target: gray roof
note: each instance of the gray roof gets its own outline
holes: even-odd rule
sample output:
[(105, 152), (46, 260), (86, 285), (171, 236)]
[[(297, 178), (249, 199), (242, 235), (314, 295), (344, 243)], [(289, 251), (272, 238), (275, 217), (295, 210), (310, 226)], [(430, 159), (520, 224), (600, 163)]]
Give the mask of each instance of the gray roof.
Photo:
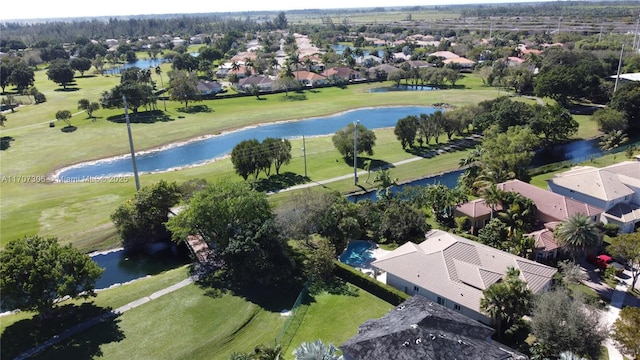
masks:
[(552, 179), (549, 182), (573, 191), (588, 195), (594, 198), (609, 201), (634, 194), (634, 190), (630, 186), (640, 187), (640, 162), (634, 161), (627, 161), (601, 168), (597, 168), (590, 166), (579, 166), (565, 172), (558, 174)]
[(553, 268), (482, 244), (441, 230), (433, 230), (426, 234), (426, 240), (419, 244), (408, 242), (371, 264), (376, 267), (474, 311), (480, 313), (480, 300), (483, 296), (483, 290), (499, 280), (505, 275), (508, 268), (512, 267), (520, 271), (520, 277), (533, 293), (539, 293), (549, 284), (557, 270)]
[(397, 360), (466, 359), (470, 360), (499, 359), (527, 359), (527, 357), (501, 344), (492, 342), (490, 338), (494, 330), (457, 312), (435, 303), (417, 294), (377, 320), (370, 320), (360, 325), (358, 333), (340, 346), (346, 359), (367, 360)]

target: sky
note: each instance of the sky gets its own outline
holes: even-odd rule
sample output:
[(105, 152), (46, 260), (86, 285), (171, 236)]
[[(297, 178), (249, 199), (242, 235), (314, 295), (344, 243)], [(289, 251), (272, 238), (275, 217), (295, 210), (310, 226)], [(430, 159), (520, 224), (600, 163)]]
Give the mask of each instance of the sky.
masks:
[[(280, 10), (306, 9), (311, 8), (318, 9), (370, 7), (450, 5), (457, 4), (507, 2), (503, 0), (348, 0), (325, 0), (317, 2), (312, 2), (296, 0), (259, 0), (245, 1), (211, 0), (185, 0), (181, 1), (169, 0), (156, 0), (152, 1), (132, 0), (89, 1), (71, 0), (27, 0), (23, 3), (13, 2), (2, 7), (0, 14), (0, 20), (12, 20), (109, 16), (167, 14), (200, 13), (243, 11)], [(529, 0), (508, 0), (508, 2), (520, 2)]]

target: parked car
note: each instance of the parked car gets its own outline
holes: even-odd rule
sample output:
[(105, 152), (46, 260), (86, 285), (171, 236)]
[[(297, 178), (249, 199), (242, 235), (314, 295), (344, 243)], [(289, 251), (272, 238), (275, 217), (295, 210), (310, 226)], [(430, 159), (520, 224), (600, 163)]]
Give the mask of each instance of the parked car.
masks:
[(588, 256), (588, 260), (594, 265), (600, 269), (605, 271), (609, 267), (614, 267), (616, 270), (616, 275), (620, 275), (624, 270), (624, 266), (617, 262), (615, 262), (611, 256), (605, 254), (601, 254), (596, 256), (592, 255)]

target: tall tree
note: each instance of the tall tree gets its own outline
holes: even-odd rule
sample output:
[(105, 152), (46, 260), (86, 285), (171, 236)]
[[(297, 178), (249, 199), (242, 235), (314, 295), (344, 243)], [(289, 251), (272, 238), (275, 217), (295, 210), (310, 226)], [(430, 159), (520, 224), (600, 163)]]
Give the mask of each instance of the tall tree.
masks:
[(141, 190), (137, 192), (133, 198), (128, 200), (119, 206), (110, 216), (121, 237), (123, 247), (128, 250), (137, 250), (151, 242), (170, 240), (171, 236), (164, 224), (168, 221), (171, 208), (178, 204), (180, 197), (179, 188), (175, 182), (167, 182), (162, 180), (156, 184), (144, 186)]
[(510, 330), (525, 315), (529, 314), (531, 310), (533, 295), (524, 281), (519, 278), (520, 273), (518, 269), (508, 268), (503, 280), (493, 284), (483, 291), (483, 297), (480, 301), (480, 307), (481, 311), (491, 318), (494, 323), (498, 336), (502, 337), (504, 333)]
[(72, 116), (71, 112), (67, 110), (61, 110), (56, 112), (55, 116), (57, 120), (65, 122), (68, 125), (66, 126), (71, 126), (70, 120)]
[(598, 130), (604, 133), (608, 133), (612, 131), (619, 131), (617, 130), (626, 131), (629, 124), (626, 115), (622, 112), (616, 109), (608, 107), (596, 110), (590, 118), (598, 124)]
[(56, 238), (42, 238), (38, 236), (33, 236), (9, 242), (0, 254), (0, 289), (2, 293), (3, 307), (7, 309), (36, 310), (43, 319), (50, 319), (54, 307), (55, 301), (66, 296), (73, 298), (87, 298), (95, 295), (94, 289), (96, 280), (100, 277), (103, 271), (88, 255), (82, 253), (70, 245), (60, 246)]
[(21, 61), (15, 63), (12, 67), (10, 76), (8, 81), (12, 84), (15, 85), (19, 93), (24, 93), (25, 90), (30, 87), (35, 83), (35, 74), (32, 68), (25, 63)]
[(415, 140), (417, 133), (419, 124), (417, 116), (410, 115), (406, 117), (399, 119), (394, 129), (394, 133), (404, 149), (412, 146)]
[(537, 340), (542, 346), (545, 358), (556, 357), (562, 352), (570, 351), (581, 356), (588, 356), (592, 359), (598, 358), (600, 354), (600, 346), (607, 336), (606, 326), (601, 322), (602, 318), (598, 310), (585, 303), (583, 295), (578, 291), (571, 295), (566, 288), (558, 288), (551, 291), (541, 293), (536, 298), (531, 316), (531, 329)]
[(511, 173), (518, 179), (524, 181), (528, 181), (530, 177), (528, 171), (529, 165), (534, 155), (533, 149), (538, 145), (539, 139), (529, 127), (509, 127), (506, 132), (502, 132), (498, 127), (492, 126), (484, 132), (485, 138), (482, 144), (483, 151), (480, 160), (483, 171), (500, 176), (494, 176), (496, 183), (507, 181), (509, 177), (502, 176)]
[(578, 122), (574, 120), (569, 111), (559, 105), (544, 105), (535, 104), (533, 107), (533, 116), (529, 125), (533, 132), (543, 137), (545, 144), (553, 144), (569, 140), (578, 130), (579, 126)]
[(237, 182), (220, 180), (207, 186), (193, 196), (186, 209), (170, 219), (167, 224), (175, 241), (184, 241), (189, 234), (200, 234), (214, 249), (224, 265), (223, 270), (234, 279), (241, 282), (268, 285), (289, 280), (293, 267), (293, 263), (288, 254), (287, 248), (273, 221), (273, 214), (265, 193), (255, 191), (245, 182)]
[(195, 72), (177, 71), (172, 71), (170, 74), (169, 90), (171, 99), (177, 101), (184, 102), (186, 108), (188, 108), (189, 101), (201, 101), (201, 97), (197, 87), (198, 79)]
[(373, 155), (373, 148), (375, 145), (376, 136), (374, 132), (368, 129), (363, 125), (359, 123), (357, 125), (357, 154), (354, 154), (354, 140), (356, 127), (352, 122), (345, 127), (339, 130), (333, 135), (332, 140), (333, 143), (336, 148), (345, 159), (352, 159), (359, 154), (364, 153), (369, 155)]
[(624, 308), (620, 311), (618, 319), (613, 324), (611, 336), (620, 350), (626, 354), (631, 354), (636, 360), (640, 355), (640, 336), (637, 335), (640, 334), (640, 308), (629, 306)]
[(612, 108), (625, 113), (630, 128), (636, 129), (640, 128), (640, 82), (632, 81), (619, 88), (613, 95), (608, 105)]
[(93, 112), (99, 109), (101, 105), (97, 102), (91, 102), (87, 99), (80, 99), (78, 102), (78, 109), (83, 110), (87, 113), (88, 118), (93, 118)]
[(70, 66), (73, 70), (78, 71), (80, 72), (81, 76), (84, 76), (84, 73), (90, 69), (92, 65), (92, 63), (90, 59), (81, 57), (76, 57), (78, 58), (73, 58), (70, 62)]
[(273, 164), (277, 175), (279, 175), (281, 166), (289, 163), (292, 157), (291, 154), (291, 143), (288, 139), (278, 138), (267, 138), (262, 141), (262, 146), (265, 151), (265, 156), (269, 162), (269, 167)]
[(256, 139), (252, 139), (248, 140), (243, 140), (234, 147), (231, 154), (231, 160), (237, 174), (241, 176), (245, 181), (250, 174), (256, 174), (256, 178), (260, 170), (259, 163), (260, 159), (264, 156), (260, 153), (261, 149), (260, 142)]
[(69, 83), (73, 82), (74, 76), (74, 72), (67, 60), (57, 60), (50, 64), (49, 68), (47, 71), (47, 75), (50, 80), (63, 86), (64, 90)]
[(567, 220), (558, 224), (554, 230), (554, 236), (557, 240), (560, 246), (569, 252), (575, 262), (579, 256), (586, 252), (594, 250), (601, 242), (601, 235), (595, 224), (590, 218), (585, 215), (579, 213), (572, 216)]
[(632, 279), (631, 288), (634, 288), (640, 276), (640, 232), (637, 231), (629, 234), (622, 234), (616, 237), (612, 237), (610, 240), (611, 243), (607, 250), (614, 256), (622, 259), (630, 270), (632, 275)]

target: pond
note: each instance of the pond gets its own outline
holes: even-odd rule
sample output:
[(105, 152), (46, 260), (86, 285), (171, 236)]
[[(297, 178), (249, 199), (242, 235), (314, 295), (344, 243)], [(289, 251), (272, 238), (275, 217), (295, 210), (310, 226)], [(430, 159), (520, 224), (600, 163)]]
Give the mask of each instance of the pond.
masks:
[[(281, 138), (299, 138), (303, 136), (317, 136), (333, 134), (338, 130), (357, 120), (368, 129), (374, 129), (394, 127), (398, 119), (411, 115), (428, 114), (435, 112), (437, 108), (421, 106), (405, 106), (401, 107), (389, 107), (367, 108), (344, 112), (337, 115), (274, 123), (244, 128), (239, 130), (216, 135), (151, 151), (136, 154), (137, 167), (140, 173), (162, 172), (178, 168), (201, 165), (229, 154), (235, 145), (244, 140), (255, 139), (261, 141), (268, 137)], [(132, 167), (130, 155), (124, 155), (120, 157), (101, 160), (77, 165), (63, 169), (57, 174), (58, 181), (77, 181), (81, 179), (115, 176), (132, 176)], [(123, 153), (128, 150), (127, 139), (123, 139)], [(137, 134), (134, 130), (133, 134), (134, 142)]]
[(133, 62), (129, 62), (115, 68), (110, 68), (105, 70), (104, 73), (112, 75), (116, 74), (120, 74), (122, 71), (132, 67), (137, 67), (141, 69), (155, 68), (156, 67), (167, 61), (166, 59), (158, 58), (156, 59), (141, 59)]
[(95, 254), (91, 257), (100, 267), (106, 269), (101, 277), (96, 281), (95, 288), (100, 289), (107, 288), (115, 284), (120, 284), (149, 275), (154, 275), (164, 271), (178, 267), (191, 262), (185, 246), (178, 246), (174, 244), (159, 243), (151, 245), (145, 252), (134, 254), (128, 254), (122, 249)]
[(371, 89), (367, 92), (374, 93), (388, 92), (401, 91), (426, 91), (437, 90), (437, 88), (429, 86), (417, 85), (409, 85), (401, 84), (397, 86), (393, 86), (374, 88)]

